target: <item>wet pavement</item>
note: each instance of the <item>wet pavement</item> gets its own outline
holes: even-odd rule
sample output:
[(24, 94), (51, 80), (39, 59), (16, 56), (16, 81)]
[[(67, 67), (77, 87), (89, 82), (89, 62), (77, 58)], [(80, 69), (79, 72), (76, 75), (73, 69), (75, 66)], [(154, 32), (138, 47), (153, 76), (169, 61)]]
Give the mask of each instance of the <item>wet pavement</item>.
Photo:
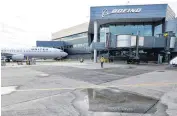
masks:
[(159, 116), (174, 115), (176, 110), (175, 107), (177, 103), (177, 96), (176, 92), (177, 82), (177, 78), (175, 78), (177, 74), (177, 70), (173, 68), (172, 69), (165, 65), (136, 65), (114, 64), (105, 64), (103, 69), (100, 68), (100, 64), (96, 64), (88, 62), (84, 63), (71, 62), (67, 63), (61, 62), (51, 62), (43, 63), (41, 62), (34, 66), (10, 66), (2, 67), (1, 71), (2, 73), (2, 87), (17, 86), (17, 90), (8, 94), (2, 95), (2, 102), (1, 109), (2, 116), (76, 116), (139, 116)]

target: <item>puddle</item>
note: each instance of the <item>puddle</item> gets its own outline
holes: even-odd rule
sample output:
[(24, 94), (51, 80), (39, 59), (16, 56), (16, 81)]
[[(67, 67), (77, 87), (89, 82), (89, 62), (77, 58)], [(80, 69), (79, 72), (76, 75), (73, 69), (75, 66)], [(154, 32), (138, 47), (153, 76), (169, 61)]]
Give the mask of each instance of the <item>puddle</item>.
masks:
[(1, 95), (4, 95), (9, 94), (16, 90), (17, 86), (9, 86), (7, 87), (1, 87)]
[[(95, 112), (112, 112), (129, 113), (155, 113), (157, 110), (157, 105), (159, 101), (158, 99), (153, 98), (130, 92), (122, 90), (116, 91), (115, 91), (111, 89), (88, 89), (89, 103), (89, 110)], [(162, 106), (163, 106), (163, 104), (159, 104)]]

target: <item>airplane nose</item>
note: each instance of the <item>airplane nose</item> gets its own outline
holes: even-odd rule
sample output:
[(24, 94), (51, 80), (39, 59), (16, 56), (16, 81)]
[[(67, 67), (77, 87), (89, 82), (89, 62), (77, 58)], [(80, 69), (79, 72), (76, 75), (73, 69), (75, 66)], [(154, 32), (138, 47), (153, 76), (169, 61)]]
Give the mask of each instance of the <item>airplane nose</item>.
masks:
[(69, 54), (65, 52), (64, 55), (65, 56), (67, 56)]

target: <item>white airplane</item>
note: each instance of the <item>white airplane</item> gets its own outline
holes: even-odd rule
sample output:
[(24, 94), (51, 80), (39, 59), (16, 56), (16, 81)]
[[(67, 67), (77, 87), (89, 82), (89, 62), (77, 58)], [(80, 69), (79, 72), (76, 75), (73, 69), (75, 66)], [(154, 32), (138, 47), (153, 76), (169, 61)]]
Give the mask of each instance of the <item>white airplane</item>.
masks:
[(21, 61), (26, 59), (27, 58), (31, 59), (32, 58), (48, 59), (55, 59), (57, 60), (67, 56), (68, 54), (62, 50), (60, 49), (53, 48), (41, 47), (34, 47), (30, 48), (18, 48), (14, 49), (4, 48), (1, 49), (1, 56), (2, 56), (6, 57), (6, 61), (10, 62), (10, 60), (15, 61)]

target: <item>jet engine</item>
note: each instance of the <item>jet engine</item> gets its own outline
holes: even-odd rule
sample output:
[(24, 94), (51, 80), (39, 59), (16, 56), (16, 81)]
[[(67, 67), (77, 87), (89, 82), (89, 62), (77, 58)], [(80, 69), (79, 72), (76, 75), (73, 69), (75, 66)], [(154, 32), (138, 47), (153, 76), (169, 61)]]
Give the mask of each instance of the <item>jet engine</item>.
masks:
[(18, 55), (13, 55), (12, 58), (13, 61), (21, 61), (25, 59), (24, 55), (22, 54), (16, 54)]

